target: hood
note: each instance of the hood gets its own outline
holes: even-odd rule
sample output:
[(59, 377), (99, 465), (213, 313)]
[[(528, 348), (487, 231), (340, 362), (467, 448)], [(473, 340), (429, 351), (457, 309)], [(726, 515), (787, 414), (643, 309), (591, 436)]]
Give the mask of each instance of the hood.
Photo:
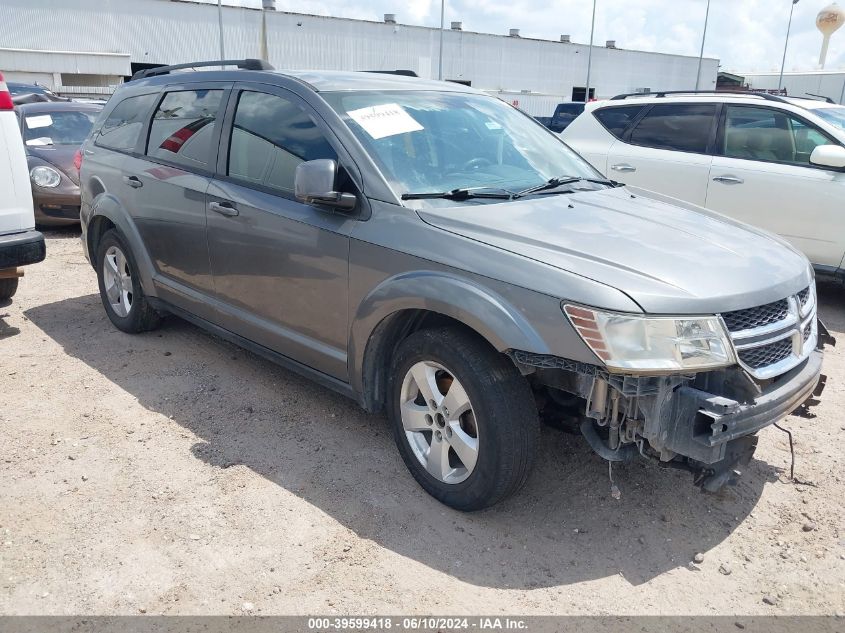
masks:
[[(542, 196), (499, 204), (468, 204), (458, 207), (417, 209), (421, 218), (429, 224), (619, 289), (637, 303), (645, 312), (659, 314), (706, 314), (762, 305), (798, 292), (812, 281), (812, 272), (807, 258), (779, 238), (707, 210), (643, 190), (621, 187), (605, 190)], [(592, 305), (589, 297), (569, 296), (562, 280), (559, 298)]]
[(27, 154), (51, 164), (65, 174), (74, 184), (79, 185), (79, 172), (73, 163), (73, 159), (76, 152), (81, 147), (74, 145), (58, 145), (54, 146), (26, 146)]

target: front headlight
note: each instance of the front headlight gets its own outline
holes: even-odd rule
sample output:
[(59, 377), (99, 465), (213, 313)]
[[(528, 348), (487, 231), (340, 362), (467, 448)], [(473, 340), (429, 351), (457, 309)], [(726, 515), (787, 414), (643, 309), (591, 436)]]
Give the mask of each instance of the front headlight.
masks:
[(564, 311), (584, 341), (609, 369), (621, 372), (662, 372), (709, 369), (734, 365), (735, 360), (730, 341), (719, 318), (715, 316), (697, 317), (652, 317), (636, 315), (611, 313), (570, 305), (563, 305)]
[(36, 185), (40, 187), (49, 188), (57, 187), (61, 181), (61, 176), (58, 171), (50, 167), (44, 166), (37, 166), (31, 169), (30, 174), (31, 181)]

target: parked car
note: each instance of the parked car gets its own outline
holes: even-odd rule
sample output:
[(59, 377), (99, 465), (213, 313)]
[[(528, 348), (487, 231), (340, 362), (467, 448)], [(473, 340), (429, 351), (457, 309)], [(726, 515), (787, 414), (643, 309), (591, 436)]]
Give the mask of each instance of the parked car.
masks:
[(43, 95), (48, 97), (53, 96), (53, 97), (57, 96), (54, 92), (44, 87), (37, 84), (32, 84), (16, 82), (7, 82), (7, 88), (12, 97), (13, 98), (28, 94), (36, 94)]
[(80, 148), (103, 106), (70, 102), (42, 102), (16, 106), (21, 134), (24, 140), (34, 203), (36, 223), (40, 226), (68, 225), (78, 223), (80, 206), (79, 173)]
[(180, 73), (181, 66), (145, 71), (118, 88), (85, 143), (81, 174), (83, 247), (97, 274), (103, 307), (116, 328), (131, 333), (153, 329), (163, 314), (173, 313), (357, 400), (369, 412), (387, 411), (403, 461), (422, 487), (443, 503), (462, 510), (481, 509), (507, 497), (524, 483), (538, 447), (539, 416), (574, 423), (597, 453), (612, 462), (641, 456), (694, 472), (698, 485), (715, 490), (751, 459), (759, 432), (819, 392), (824, 328), (817, 319), (813, 271), (803, 254), (768, 234), (690, 205), (608, 181), (529, 116), (482, 92), (454, 83), (354, 72), (271, 72), (263, 62), (244, 60), (243, 69)]
[(34, 229), (35, 223), (25, 154), (14, 111), (14, 104), (3, 78), (0, 73), (0, 193), (0, 278), (0, 302), (7, 302), (16, 292), (23, 272), (20, 267), (41, 261), (45, 258), (44, 237)]
[(845, 251), (845, 107), (814, 99), (789, 98), (757, 93), (674, 94), (664, 93), (647, 96), (624, 95), (593, 105), (562, 133), (563, 139), (606, 176), (702, 206), (779, 234), (805, 253), (819, 272), (844, 277), (843, 260)]
[(573, 122), (584, 110), (586, 104), (582, 102), (570, 102), (568, 103), (562, 103), (558, 104), (552, 117), (547, 127), (555, 132), (561, 132)]
[(70, 98), (59, 96), (49, 89), (36, 84), (29, 84), (12, 82), (8, 82), (7, 85), (13, 100), (16, 105), (27, 103), (48, 102), (70, 102)]

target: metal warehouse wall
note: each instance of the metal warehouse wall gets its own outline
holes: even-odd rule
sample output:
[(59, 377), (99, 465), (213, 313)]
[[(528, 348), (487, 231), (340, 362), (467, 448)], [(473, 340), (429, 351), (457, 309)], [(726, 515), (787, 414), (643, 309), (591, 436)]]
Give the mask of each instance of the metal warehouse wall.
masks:
[[(62, 50), (130, 53), (132, 63), (176, 63), (218, 58), (217, 6), (160, 0), (77, 0), (63, 7), (53, 0), (4, 0), (0, 9), (0, 48), (49, 48)], [(438, 76), (439, 29), (266, 11), (268, 58), (278, 68), (342, 69), (347, 70), (408, 68), (426, 78)], [(444, 78), (471, 81), (473, 86), (489, 91), (530, 92), (570, 99), (572, 88), (585, 84), (588, 46), (459, 31), (445, 31)], [(698, 58), (594, 47), (592, 81), (598, 97), (643, 88), (670, 90), (694, 88)], [(260, 57), (262, 11), (224, 7), (225, 53), (229, 58)], [(705, 58), (702, 69), (702, 88), (714, 87), (719, 60)], [(543, 111), (530, 113), (550, 116), (546, 103), (555, 99), (519, 98), (521, 104), (542, 104)]]
[[(799, 97), (808, 93), (826, 96), (841, 104), (845, 104), (845, 71), (825, 71), (823, 72), (793, 73), (785, 73), (783, 77), (783, 85), (786, 89), (788, 95)], [(764, 73), (762, 74), (746, 74), (742, 75), (752, 88), (771, 89), (776, 89), (778, 85), (779, 73)]]

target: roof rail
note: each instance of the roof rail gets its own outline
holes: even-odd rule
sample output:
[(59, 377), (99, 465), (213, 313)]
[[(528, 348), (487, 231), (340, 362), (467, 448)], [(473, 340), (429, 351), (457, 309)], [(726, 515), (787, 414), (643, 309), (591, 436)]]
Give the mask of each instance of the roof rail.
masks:
[(827, 96), (810, 93), (805, 93), (807, 96), (815, 98), (823, 101), (829, 104), (836, 104), (836, 102), (831, 98)]
[(231, 66), (246, 70), (274, 70), (274, 67), (265, 60), (255, 59), (243, 59), (241, 60), (227, 60), (205, 61), (157, 67), (148, 69), (140, 70), (133, 75), (131, 80), (136, 80), (149, 77), (168, 74), (173, 71), (177, 70), (198, 68), (202, 67)]
[(673, 95), (702, 95), (739, 96), (755, 96), (766, 100), (787, 103), (789, 102), (780, 96), (769, 94), (764, 92), (742, 91), (693, 90), (678, 90), (674, 91), (662, 91), (650, 93), (627, 93), (614, 96), (609, 100), (623, 100), (629, 97), (654, 97), (661, 98)]
[(411, 70), (401, 69), (395, 70), (369, 70), (359, 71), (362, 72), (380, 74), (388, 74), (404, 76), (413, 77), (418, 77), (418, 75), (415, 71)]

